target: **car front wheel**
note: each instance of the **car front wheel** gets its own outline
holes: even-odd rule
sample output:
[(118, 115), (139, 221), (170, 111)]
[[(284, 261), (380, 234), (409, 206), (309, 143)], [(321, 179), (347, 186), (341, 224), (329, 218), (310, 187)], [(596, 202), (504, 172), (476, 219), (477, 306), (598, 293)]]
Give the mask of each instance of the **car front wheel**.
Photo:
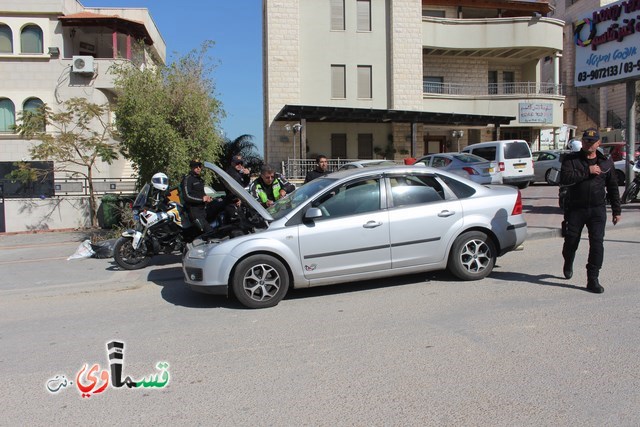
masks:
[(495, 264), (496, 256), (496, 251), (493, 243), (489, 237), (484, 233), (479, 231), (471, 231), (461, 234), (455, 241), (449, 254), (448, 267), (449, 271), (455, 276), (463, 280), (478, 280), (483, 278), (490, 274)]
[(255, 255), (242, 260), (235, 269), (232, 279), (232, 288), (235, 295), (240, 303), (249, 308), (266, 308), (275, 306), (284, 298), (289, 286), (289, 278), (287, 270), (283, 264), (277, 259), (268, 255)]

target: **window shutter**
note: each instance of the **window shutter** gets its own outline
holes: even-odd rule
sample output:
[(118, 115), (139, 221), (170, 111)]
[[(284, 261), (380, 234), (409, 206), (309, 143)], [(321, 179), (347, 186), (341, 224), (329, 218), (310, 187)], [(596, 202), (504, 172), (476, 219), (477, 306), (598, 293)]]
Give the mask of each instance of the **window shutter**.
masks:
[(331, 0), (330, 6), (331, 22), (331, 30), (345, 30), (344, 7), (344, 0)]
[(345, 83), (345, 65), (331, 65), (331, 98), (346, 98)]
[(12, 34), (11, 30), (8, 26), (4, 25), (0, 25), (0, 53), (13, 53), (12, 38)]
[(371, 25), (370, 0), (357, 0), (357, 31), (371, 31)]
[(358, 70), (357, 80), (358, 86), (358, 98), (363, 98), (368, 99), (372, 98), (371, 70), (371, 66), (358, 66), (357, 70)]

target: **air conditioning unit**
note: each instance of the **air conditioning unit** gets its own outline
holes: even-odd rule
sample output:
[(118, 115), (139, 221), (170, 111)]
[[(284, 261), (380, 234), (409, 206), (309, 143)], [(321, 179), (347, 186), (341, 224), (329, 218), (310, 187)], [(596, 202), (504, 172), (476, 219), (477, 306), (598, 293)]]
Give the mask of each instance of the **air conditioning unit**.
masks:
[(72, 56), (72, 73), (85, 73), (94, 74), (94, 58), (91, 56), (81, 56)]

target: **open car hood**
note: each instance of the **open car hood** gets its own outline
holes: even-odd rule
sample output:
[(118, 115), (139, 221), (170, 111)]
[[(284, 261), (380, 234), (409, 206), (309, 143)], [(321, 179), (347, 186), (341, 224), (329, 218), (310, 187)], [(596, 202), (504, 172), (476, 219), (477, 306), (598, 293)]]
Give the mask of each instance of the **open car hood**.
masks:
[(248, 191), (243, 188), (240, 184), (219, 167), (209, 162), (204, 162), (204, 166), (214, 172), (227, 191), (237, 196), (244, 203), (253, 209), (267, 221), (270, 222), (274, 220), (270, 213), (255, 199), (251, 195)]

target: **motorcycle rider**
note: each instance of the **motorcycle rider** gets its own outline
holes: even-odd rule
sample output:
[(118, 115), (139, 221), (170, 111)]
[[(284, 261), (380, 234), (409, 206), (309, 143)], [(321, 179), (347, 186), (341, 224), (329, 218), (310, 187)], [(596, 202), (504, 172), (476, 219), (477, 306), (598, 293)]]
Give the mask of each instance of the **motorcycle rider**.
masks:
[(182, 182), (182, 190), (183, 198), (190, 220), (205, 234), (214, 231), (207, 219), (207, 204), (214, 200), (206, 194), (204, 189), (205, 183), (201, 176), (203, 164), (198, 160), (191, 160), (189, 166), (191, 171), (185, 177)]
[(168, 196), (167, 192), (168, 186), (168, 176), (160, 171), (152, 176), (151, 180), (153, 189), (148, 200), (151, 208), (158, 210), (166, 210), (168, 206)]

